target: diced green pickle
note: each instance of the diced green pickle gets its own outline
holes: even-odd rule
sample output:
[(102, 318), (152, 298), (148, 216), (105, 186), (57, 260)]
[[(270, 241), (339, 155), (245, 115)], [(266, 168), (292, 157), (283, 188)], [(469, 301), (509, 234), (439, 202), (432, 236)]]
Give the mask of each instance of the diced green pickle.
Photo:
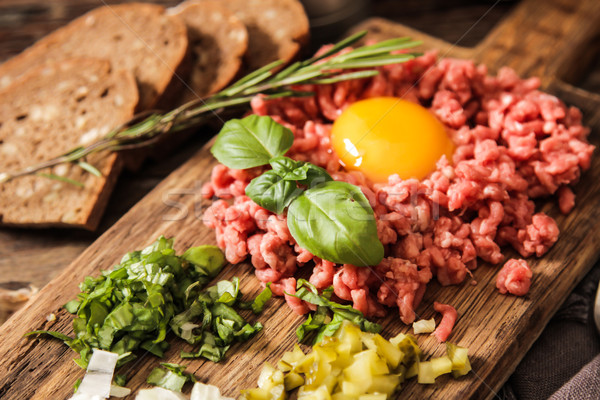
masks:
[(284, 386), (286, 390), (286, 391), (290, 391), (304, 384), (304, 378), (299, 374), (295, 372), (290, 372), (284, 376)]
[(448, 356), (452, 362), (452, 371), (455, 378), (465, 375), (471, 370), (471, 366), (468, 357), (468, 349), (446, 342), (446, 348)]
[(447, 356), (435, 358), (428, 361), (421, 361), (422, 352), (413, 336), (401, 333), (388, 341), (379, 334), (362, 332), (357, 326), (345, 321), (333, 337), (325, 337), (306, 355), (297, 344), (293, 350), (285, 353), (277, 365), (277, 370), (266, 362), (258, 381), (258, 388), (243, 391), (240, 399), (251, 400), (283, 400), (287, 398), (287, 391), (298, 389), (298, 400), (387, 400), (397, 391), (405, 379), (418, 376), (418, 382), (424, 384), (433, 384), (438, 376), (452, 372), (455, 377), (461, 376), (469, 372), (471, 368), (466, 349), (446, 342)]

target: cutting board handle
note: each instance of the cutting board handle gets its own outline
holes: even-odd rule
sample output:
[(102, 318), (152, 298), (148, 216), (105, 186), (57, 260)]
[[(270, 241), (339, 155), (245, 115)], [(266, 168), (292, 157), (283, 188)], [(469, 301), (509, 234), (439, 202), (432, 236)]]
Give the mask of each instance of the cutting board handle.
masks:
[(555, 79), (573, 82), (587, 69), (600, 48), (600, 0), (523, 0), (475, 49), (475, 58), (479, 61), (491, 66), (507, 65), (513, 68), (522, 76), (538, 76), (542, 78), (543, 86), (547, 86)]

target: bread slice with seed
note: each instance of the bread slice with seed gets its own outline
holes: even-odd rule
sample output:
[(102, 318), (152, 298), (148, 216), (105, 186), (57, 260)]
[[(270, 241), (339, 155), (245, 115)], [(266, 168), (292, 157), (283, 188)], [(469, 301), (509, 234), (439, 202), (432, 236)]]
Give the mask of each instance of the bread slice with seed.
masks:
[(242, 58), (248, 48), (248, 34), (245, 26), (233, 13), (216, 1), (205, 1), (201, 3), (185, 2), (170, 10), (170, 13), (177, 16), (183, 20), (187, 28), (189, 45), (192, 61), (192, 69), (180, 101), (182, 103), (201, 97), (216, 93), (230, 83), (239, 71), (242, 64)]
[(93, 10), (46, 36), (20, 54), (0, 65), (0, 87), (5, 87), (27, 70), (50, 61), (81, 57), (103, 58), (111, 61), (115, 69), (126, 69), (134, 74), (139, 87), (140, 99), (139, 110), (147, 109), (153, 106), (159, 97), (164, 92), (185, 55), (187, 48), (187, 37), (185, 25), (179, 18), (168, 15), (163, 7), (157, 5), (141, 3), (130, 3), (101, 7)]
[[(138, 99), (137, 85), (132, 74), (124, 70), (115, 70), (107, 60), (91, 59), (72, 59), (41, 65), (31, 70), (0, 91), (0, 173), (17, 171), (27, 166), (41, 162), (62, 154), (77, 146), (89, 144), (130, 119), (133, 115)], [(120, 169), (120, 161), (117, 154), (104, 152), (89, 156), (87, 162), (96, 167), (101, 173), (100, 177), (85, 172), (75, 165), (63, 164), (40, 172), (81, 182), (83, 188), (58, 180), (35, 176), (20, 177), (6, 183), (0, 183), (0, 223), (4, 225), (16, 225), (41, 227), (70, 225), (92, 230), (97, 226)]]
[[(247, 27), (249, 38), (248, 51), (245, 58), (246, 72), (250, 72), (271, 62), (281, 59), (287, 63), (296, 57), (302, 46), (308, 42), (309, 32), (309, 23), (302, 4), (296, 0), (221, 0), (220, 4), (226, 7), (236, 15)], [(211, 0), (192, 0), (198, 2)]]

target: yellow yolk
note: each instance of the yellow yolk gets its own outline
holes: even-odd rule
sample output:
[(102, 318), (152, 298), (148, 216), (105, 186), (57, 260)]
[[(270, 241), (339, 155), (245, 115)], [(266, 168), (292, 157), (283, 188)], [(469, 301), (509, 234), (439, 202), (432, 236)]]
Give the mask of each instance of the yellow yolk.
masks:
[(435, 170), (437, 162), (444, 153), (450, 161), (455, 147), (447, 134), (444, 126), (435, 116), (422, 106), (402, 99), (390, 97), (379, 97), (359, 101), (348, 107), (334, 122), (331, 134), (332, 147), (347, 170), (360, 170), (374, 182), (387, 182), (388, 175), (397, 174), (403, 179), (413, 178), (422, 179)]

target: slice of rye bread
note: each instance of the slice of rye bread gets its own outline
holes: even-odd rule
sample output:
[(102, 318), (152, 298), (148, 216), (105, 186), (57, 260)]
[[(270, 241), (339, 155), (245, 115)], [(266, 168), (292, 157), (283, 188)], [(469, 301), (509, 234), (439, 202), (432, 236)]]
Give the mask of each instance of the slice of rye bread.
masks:
[[(62, 154), (77, 146), (89, 144), (130, 119), (133, 115), (138, 99), (137, 87), (133, 75), (126, 70), (114, 70), (109, 61), (96, 59), (72, 59), (54, 62), (34, 68), (0, 91), (0, 173), (17, 171), (24, 167), (41, 162)], [(86, 161), (95, 166), (103, 175), (97, 177), (72, 164), (62, 164), (40, 172), (77, 180), (85, 186), (80, 187), (64, 182), (36, 176), (24, 176), (5, 183), (0, 183), (0, 223), (4, 225), (17, 225), (37, 227), (56, 226), (74, 226), (92, 230), (97, 226), (121, 167), (120, 155), (105, 152), (90, 155)]]
[(180, 104), (215, 93), (225, 87), (237, 74), (242, 64), (242, 59), (248, 47), (248, 34), (245, 26), (233, 13), (216, 1), (205, 1), (201, 3), (185, 2), (168, 11), (183, 20), (187, 28), (188, 38), (192, 61), (191, 73), (179, 101)]
[[(309, 36), (309, 23), (302, 4), (296, 0), (221, 0), (220, 4), (226, 7), (236, 15), (246, 26), (249, 36), (248, 49), (245, 59), (245, 73), (250, 72), (276, 60), (282, 60), (287, 63), (296, 57), (303, 45), (307, 44)], [(196, 2), (200, 2), (208, 0), (189, 0)]]
[(185, 57), (188, 43), (185, 25), (179, 18), (167, 14), (164, 7), (145, 3), (131, 3), (101, 7), (91, 11), (41, 39), (20, 54), (0, 65), (0, 87), (5, 87), (29, 69), (53, 60), (83, 57), (100, 58), (110, 60), (115, 68), (128, 70), (133, 73), (138, 84), (140, 99), (137, 110), (144, 110), (152, 107), (171, 81), (176, 70)]

